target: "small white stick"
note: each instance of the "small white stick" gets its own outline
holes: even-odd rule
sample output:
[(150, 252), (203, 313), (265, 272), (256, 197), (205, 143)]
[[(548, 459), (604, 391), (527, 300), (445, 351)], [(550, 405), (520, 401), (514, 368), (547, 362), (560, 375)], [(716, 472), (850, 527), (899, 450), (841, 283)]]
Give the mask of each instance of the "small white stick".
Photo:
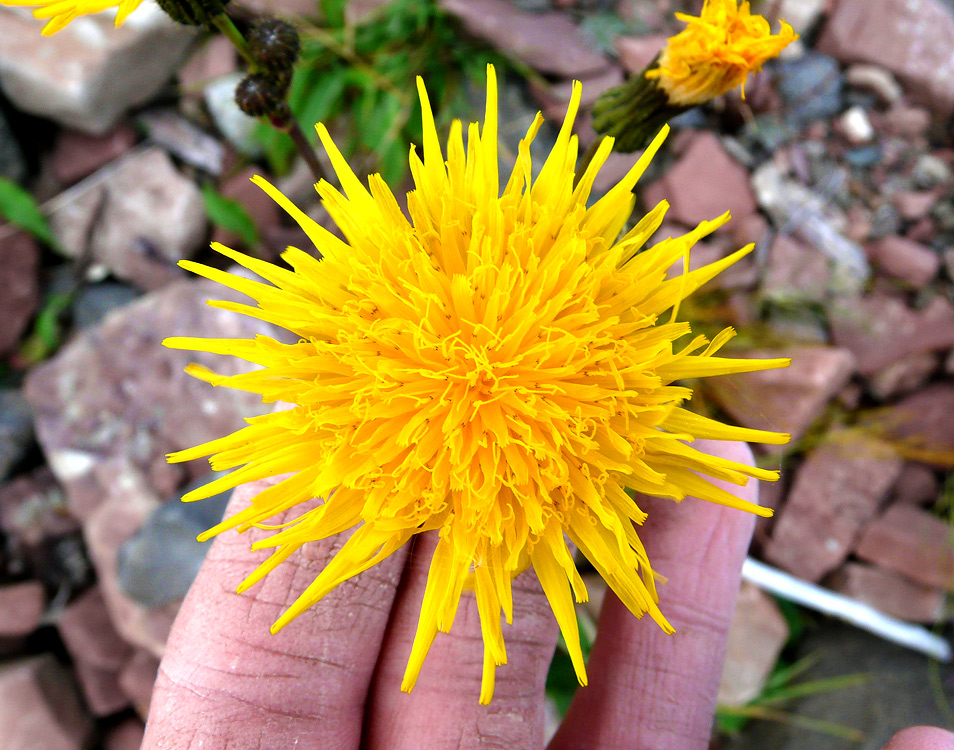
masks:
[(948, 662), (952, 660), (952, 647), (946, 640), (922, 627), (886, 615), (867, 605), (800, 579), (751, 558), (746, 558), (742, 568), (742, 578), (757, 586), (780, 597), (843, 620), (898, 644), (923, 653), (939, 661)]

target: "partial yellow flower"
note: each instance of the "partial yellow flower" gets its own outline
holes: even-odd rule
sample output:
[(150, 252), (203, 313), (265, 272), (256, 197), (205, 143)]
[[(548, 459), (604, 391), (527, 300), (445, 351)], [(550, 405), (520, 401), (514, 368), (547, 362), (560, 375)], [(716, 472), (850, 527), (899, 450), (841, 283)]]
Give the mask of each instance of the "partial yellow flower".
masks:
[(694, 106), (710, 100), (740, 85), (744, 84), (750, 73), (759, 71), (765, 62), (775, 57), (798, 36), (790, 25), (782, 21), (779, 33), (772, 35), (769, 22), (760, 15), (751, 13), (749, 1), (738, 4), (737, 0), (706, 0), (699, 17), (677, 13), (676, 18), (687, 23), (686, 29), (669, 39), (656, 65), (645, 72), (646, 78), (655, 80), (667, 94), (670, 103), (679, 106)]
[[(635, 527), (647, 519), (633, 499), (634, 491), (679, 500), (688, 495), (763, 515), (771, 513), (713, 485), (701, 474), (744, 485), (749, 477), (774, 481), (778, 473), (715, 458), (692, 448), (694, 438), (784, 442), (788, 436), (720, 424), (682, 408), (693, 392), (678, 380), (786, 366), (788, 361), (715, 357), (734, 331), (690, 339), (676, 350), (673, 343), (690, 335), (690, 324), (674, 319), (681, 300), (753, 248), (672, 279), (666, 273), (696, 242), (729, 220), (727, 215), (645, 249), (668, 207), (662, 202), (619, 239), (634, 207), (633, 187), (665, 137), (664, 131), (621, 182), (588, 208), (588, 193), (613, 144), (605, 141), (576, 185), (577, 138), (571, 132), (582, 92), (577, 81), (562, 130), (533, 182), (529, 146), (543, 121), (539, 113), (519, 147), (516, 163), (502, 190), (498, 170), (497, 83), (490, 66), (484, 127), (453, 125), (443, 154), (423, 81), (418, 80), (424, 129), (423, 158), (412, 148), (409, 165), (417, 188), (407, 195), (408, 219), (379, 175), (358, 180), (321, 124), (317, 130), (343, 188), (343, 194), (323, 180), (316, 190), (346, 238), (342, 241), (315, 222), (260, 176), (253, 179), (301, 225), (321, 255), (290, 247), (282, 256), (289, 270), (214, 244), (216, 250), (261, 277), (261, 282), (186, 260), (181, 266), (250, 296), (254, 305), (215, 301), (212, 305), (273, 323), (292, 332), (297, 341), (170, 338), (167, 347), (237, 356), (261, 367), (249, 373), (227, 377), (195, 365), (187, 371), (207, 382), (261, 394), (264, 400), (292, 406), (252, 420), (236, 433), (170, 456), (172, 462), (209, 456), (213, 469), (235, 471), (183, 497), (190, 502), (260, 478), (291, 474), (252, 499), (250, 505), (199, 537), (258, 527), (276, 531), (252, 547), (274, 551), (238, 588), (244, 592), (304, 545), (354, 528), (349, 540), (271, 629), (280, 630), (342, 582), (384, 560), (418, 533), (439, 531), (403, 689), (412, 690), (433, 639), (451, 628), (463, 590), (475, 592), (485, 650), (480, 702), (491, 701), (496, 666), (507, 661), (501, 618), (512, 621), (512, 579), (532, 566), (557, 618), (581, 684), (587, 683), (574, 606), (588, 596), (566, 541), (572, 540), (636, 617), (647, 613), (667, 632), (673, 631), (659, 608), (653, 573)], [(290, 510), (279, 527), (267, 524)]]
[(41, 34), (48, 36), (60, 31), (79, 16), (94, 14), (113, 8), (117, 8), (116, 27), (120, 26), (130, 14), (140, 6), (143, 0), (0, 0), (0, 5), (11, 6), (38, 6), (32, 14), (39, 19), (49, 19)]

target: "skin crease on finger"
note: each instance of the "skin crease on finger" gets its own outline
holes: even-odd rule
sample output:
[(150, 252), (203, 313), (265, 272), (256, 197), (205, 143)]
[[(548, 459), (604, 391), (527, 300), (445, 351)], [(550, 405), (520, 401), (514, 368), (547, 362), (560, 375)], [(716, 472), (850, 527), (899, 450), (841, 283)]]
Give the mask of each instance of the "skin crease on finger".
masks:
[[(344, 583), (308, 613), (274, 636), (268, 631), (271, 624), (319, 572), (344, 541), (341, 537), (314, 544), (289, 558), (264, 580), (241, 595), (233, 589), (268, 552), (251, 552), (249, 544), (264, 533), (254, 530), (242, 535), (228, 533), (216, 539), (174, 625), (158, 675), (142, 750), (163, 748), (217, 750), (231, 749), (254, 750), (301, 747), (346, 750), (358, 747), (364, 703), (407, 553), (402, 549), (371, 570)], [(236, 489), (229, 511), (233, 514), (268, 484), (267, 480)]]

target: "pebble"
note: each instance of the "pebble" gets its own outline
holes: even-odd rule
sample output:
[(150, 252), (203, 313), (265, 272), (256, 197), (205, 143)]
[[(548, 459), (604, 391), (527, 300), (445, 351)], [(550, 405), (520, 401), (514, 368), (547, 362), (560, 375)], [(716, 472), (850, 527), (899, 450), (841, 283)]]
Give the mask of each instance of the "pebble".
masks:
[(837, 124), (840, 130), (850, 143), (858, 144), (870, 142), (876, 133), (865, 110), (857, 105), (849, 109), (838, 119)]
[(949, 182), (952, 177), (951, 169), (945, 161), (931, 154), (922, 154), (915, 164), (912, 174), (912, 178), (916, 188), (927, 189)]
[[(231, 493), (226, 492), (207, 499), (192, 503), (182, 503), (177, 496), (158, 507), (135, 534), (125, 541), (119, 549), (118, 560), (118, 583), (124, 593), (143, 606), (158, 607), (181, 599), (185, 596), (201, 565), (210, 545), (196, 541), (196, 536), (221, 521)], [(183, 494), (214, 479), (214, 474), (195, 481), (183, 490)]]
[(837, 61), (827, 55), (814, 51), (808, 51), (799, 59), (779, 61), (776, 66), (777, 88), (787, 106), (786, 113), (787, 118), (797, 125), (802, 126), (814, 120), (830, 117), (841, 111), (844, 80)]
[(903, 93), (901, 86), (890, 72), (877, 65), (867, 64), (855, 64), (848, 67), (845, 75), (847, 83), (852, 86), (870, 91), (876, 94), (883, 103), (892, 104), (898, 102), (902, 99)]

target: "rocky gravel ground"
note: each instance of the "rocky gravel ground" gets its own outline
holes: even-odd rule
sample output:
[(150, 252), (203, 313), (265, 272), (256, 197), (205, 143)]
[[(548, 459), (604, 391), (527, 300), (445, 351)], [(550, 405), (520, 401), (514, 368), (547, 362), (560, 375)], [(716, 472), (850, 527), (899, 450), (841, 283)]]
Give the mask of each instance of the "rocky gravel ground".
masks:
[[(11, 225), (0, 225), (0, 728), (0, 750), (137, 748), (165, 636), (205, 550), (193, 538), (221, 514), (227, 497), (196, 504), (177, 503), (185, 487), (210, 480), (196, 465), (166, 465), (164, 454), (225, 434), (265, 407), (246, 394), (209, 388), (181, 372), (193, 355), (158, 346), (170, 334), (242, 338), (265, 328), (203, 304), (224, 291), (185, 277), (174, 262), (207, 255), (210, 239), (239, 246), (243, 239), (209, 220), (201, 191), (207, 184), (244, 206), (258, 227), (257, 255), (272, 259), (288, 244), (307, 246), (305, 237), (247, 179), (264, 172), (249, 120), (230, 104), (238, 64), (231, 47), (172, 24), (146, 4), (118, 31), (106, 18), (84, 18), (49, 40), (38, 37), (40, 24), (24, 13), (0, 7), (0, 175), (26, 186), (41, 205), (54, 236), (45, 244)], [(764, 488), (763, 501), (778, 512), (758, 525), (753, 556), (902, 619), (949, 633), (947, 595), (954, 590), (954, 418), (954, 3), (948, 0), (765, 0), (759, 10), (792, 23), (802, 38), (739, 91), (683, 116), (640, 190), (644, 206), (670, 201), (663, 237), (731, 209), (734, 221), (698, 247), (693, 263), (708, 263), (751, 241), (757, 251), (721, 277), (685, 312), (704, 329), (735, 324), (743, 352), (793, 358), (792, 367), (701, 383), (700, 407), (729, 416), (741, 425), (792, 432), (792, 446), (757, 446), (761, 463), (783, 470), (783, 482)], [(954, 728), (954, 671), (816, 615), (800, 613), (746, 584), (739, 600), (720, 698), (727, 707), (757, 703), (774, 668), (813, 653), (820, 658), (799, 681), (866, 672), (870, 683), (784, 703), (789, 719), (750, 722), (716, 741), (724, 748), (878, 748), (896, 729), (923, 721)], [(502, 131), (513, 147), (536, 110), (560, 119), (573, 77), (584, 82), (584, 103), (645, 65), (675, 29), (672, 10), (697, 10), (696, 4), (654, 0), (442, 0), (467, 31), (524, 65), (533, 76), (508, 75), (501, 101)], [(312, 216), (323, 218), (307, 172), (298, 166), (276, 183)], [(314, 13), (311, 0), (254, 0), (248, 8), (289, 15)], [(862, 744), (807, 727), (804, 717), (860, 729)], [(606, 189), (637, 157), (614, 154), (596, 187)], [(34, 346), (51, 316), (60, 326), (55, 349)], [(594, 137), (585, 115), (578, 131), (584, 144)], [(355, 19), (377, 2), (353, 2)]]

